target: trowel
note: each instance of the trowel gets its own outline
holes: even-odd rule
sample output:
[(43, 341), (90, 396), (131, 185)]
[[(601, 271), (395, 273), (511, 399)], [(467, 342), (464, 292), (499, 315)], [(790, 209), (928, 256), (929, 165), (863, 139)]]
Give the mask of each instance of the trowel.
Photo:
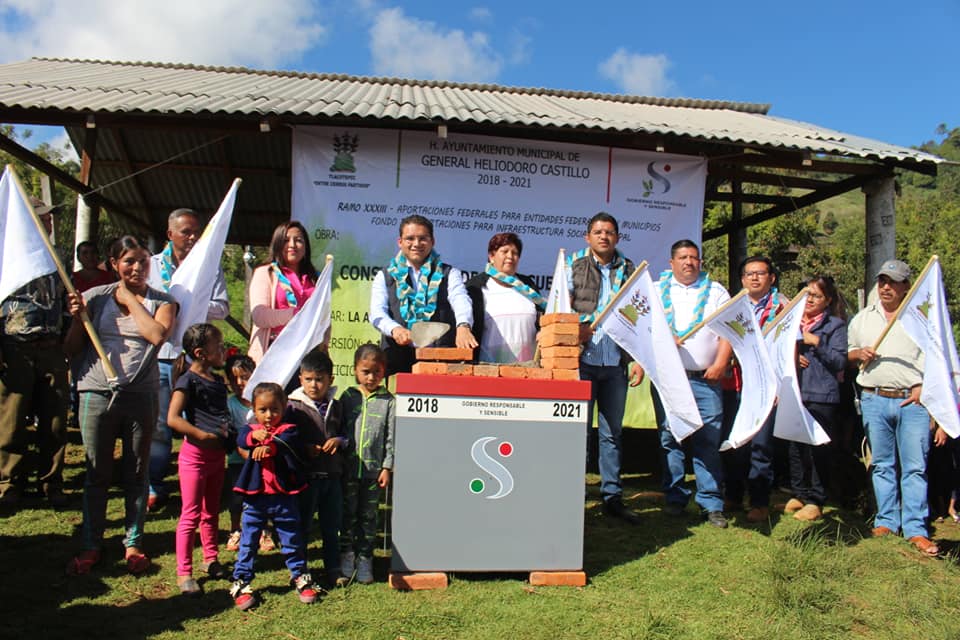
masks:
[(413, 324), (410, 329), (412, 344), (418, 348), (428, 347), (444, 335), (450, 330), (450, 324), (441, 322), (422, 321)]

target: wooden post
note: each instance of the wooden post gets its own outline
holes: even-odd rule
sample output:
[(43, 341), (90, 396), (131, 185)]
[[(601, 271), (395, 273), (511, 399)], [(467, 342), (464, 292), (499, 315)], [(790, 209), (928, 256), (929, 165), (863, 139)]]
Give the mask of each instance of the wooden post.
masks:
[(878, 178), (861, 189), (865, 194), (865, 237), (866, 241), (865, 256), (864, 288), (868, 291), (872, 288), (877, 273), (885, 261), (896, 258), (895, 215), (895, 178), (891, 175)]
[[(98, 241), (99, 206), (92, 207), (87, 204), (82, 193), (78, 193), (77, 204), (77, 214), (75, 234), (75, 246), (84, 241)], [(92, 121), (88, 120), (85, 137), (81, 154), (81, 171), (79, 179), (86, 187), (90, 185), (93, 164), (97, 141), (97, 130)], [(74, 270), (80, 269), (79, 260), (74, 255)]]
[(733, 198), (731, 205), (732, 215), (731, 224), (736, 226), (728, 233), (728, 291), (738, 291), (741, 287), (741, 281), (739, 271), (740, 264), (747, 256), (747, 229), (742, 224), (742, 183), (738, 180), (731, 180)]

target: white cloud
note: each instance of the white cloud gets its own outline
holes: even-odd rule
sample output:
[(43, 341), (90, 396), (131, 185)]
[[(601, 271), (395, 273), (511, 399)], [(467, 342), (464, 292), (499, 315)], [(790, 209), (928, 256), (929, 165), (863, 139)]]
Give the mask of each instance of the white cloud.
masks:
[(492, 20), (493, 14), (489, 8), (482, 6), (478, 6), (471, 9), (469, 13), (470, 19), (477, 22), (488, 22)]
[(496, 78), (503, 65), (503, 60), (491, 47), (486, 33), (476, 31), (469, 34), (457, 29), (445, 29), (433, 22), (407, 17), (401, 8), (390, 8), (379, 12), (375, 17), (370, 32), (370, 44), (375, 74), (423, 79), (440, 79), (473, 82), (486, 82)]
[(69, 137), (65, 129), (60, 129), (59, 133), (49, 140), (50, 146), (62, 152), (64, 160), (71, 160), (79, 164), (80, 158)]
[(11, 62), (34, 56), (139, 61), (177, 62), (216, 65), (242, 65), (267, 68), (298, 59), (304, 52), (320, 43), (328, 29), (318, 20), (311, 0), (247, 0), (243, 3), (232, 0), (126, 0), (0, 0), (0, 61)]
[(602, 76), (613, 81), (623, 91), (629, 94), (649, 96), (665, 96), (674, 90), (674, 84), (667, 76), (667, 70), (672, 65), (665, 54), (650, 55), (632, 53), (622, 47), (601, 63), (598, 68)]

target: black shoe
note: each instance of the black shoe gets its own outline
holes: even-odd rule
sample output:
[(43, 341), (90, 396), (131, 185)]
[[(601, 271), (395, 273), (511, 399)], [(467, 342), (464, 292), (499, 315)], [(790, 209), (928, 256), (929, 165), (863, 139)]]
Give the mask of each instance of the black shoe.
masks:
[(706, 519), (709, 524), (722, 529), (728, 527), (728, 522), (722, 511), (711, 511), (706, 514)]
[(663, 509), (663, 513), (669, 516), (676, 517), (681, 517), (686, 515), (686, 506), (681, 504), (673, 503), (667, 503)]
[(612, 498), (603, 502), (603, 510), (606, 515), (619, 518), (632, 525), (639, 525), (641, 522), (641, 517), (635, 512), (627, 508), (619, 498)]

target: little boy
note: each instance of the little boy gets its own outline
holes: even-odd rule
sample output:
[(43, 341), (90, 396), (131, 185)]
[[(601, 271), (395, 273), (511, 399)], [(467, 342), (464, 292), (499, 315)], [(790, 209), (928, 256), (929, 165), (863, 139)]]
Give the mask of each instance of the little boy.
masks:
[(340, 402), (335, 399), (336, 389), (333, 385), (333, 364), (328, 354), (318, 347), (307, 354), (301, 362), (299, 378), (301, 386), (289, 395), (286, 421), (297, 425), (299, 435), (307, 448), (306, 470), (308, 486), (299, 496), (301, 524), (305, 543), (309, 543), (309, 536), (315, 513), (320, 521), (327, 588), (333, 585), (340, 576), (339, 535), (342, 513), (342, 499), (341, 478), (344, 466), (343, 450), (349, 443), (343, 428)]

